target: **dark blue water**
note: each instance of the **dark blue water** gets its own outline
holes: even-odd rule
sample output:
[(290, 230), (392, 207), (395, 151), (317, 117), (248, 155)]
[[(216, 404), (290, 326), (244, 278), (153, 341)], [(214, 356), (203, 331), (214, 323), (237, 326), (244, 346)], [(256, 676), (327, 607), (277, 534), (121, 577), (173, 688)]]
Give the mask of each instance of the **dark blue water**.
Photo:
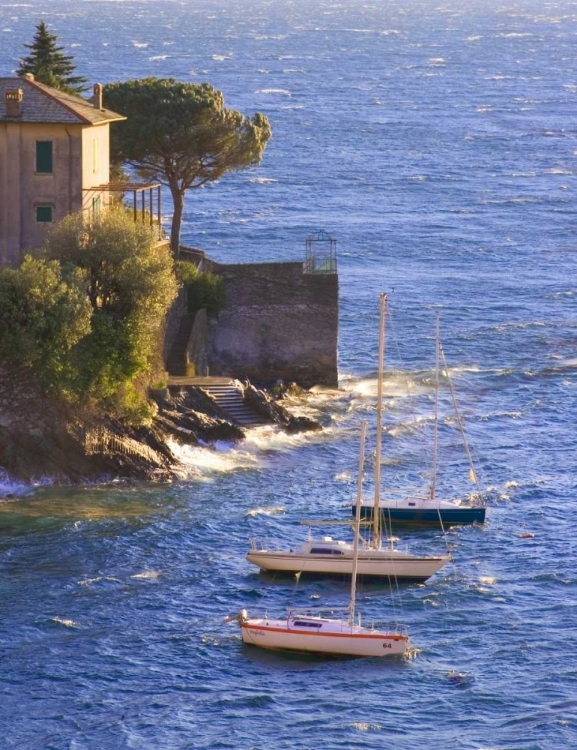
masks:
[[(19, 497), (0, 505), (1, 748), (36, 750), (234, 748), (269, 750), (360, 748), (546, 750), (577, 747), (577, 576), (575, 570), (577, 323), (575, 202), (577, 5), (573, 2), (514, 0), (458, 3), (321, 0), (212, 2), (34, 0), (0, 6), (0, 59), (3, 75), (11, 75), (42, 17), (91, 82), (154, 75), (214, 84), (232, 108), (269, 115), (274, 134), (260, 166), (188, 195), (183, 237), (221, 262), (301, 260), (307, 234), (322, 228), (337, 239), (341, 297), (339, 394), (318, 393), (299, 406), (323, 420), (322, 436), (288, 437), (264, 431), (240, 445), (183, 451), (189, 473), (171, 487), (113, 485), (80, 489), (28, 488), (3, 480)], [(489, 507), (486, 527), (452, 530), (448, 537), (455, 560), (425, 585), (404, 587), (399, 597), (374, 584), (360, 592), (365, 621), (398, 618), (407, 625), (418, 654), (413, 661), (337, 660), (268, 654), (242, 646), (236, 627), (221, 620), (242, 607), (276, 614), (317, 594), (324, 603), (345, 604), (347, 589), (342, 581), (300, 583), (262, 578), (243, 559), (251, 535), (292, 545), (305, 536), (301, 518), (346, 517), (354, 493), (360, 419), (374, 423), (378, 292), (390, 294), (393, 324), (388, 342), (383, 480), (389, 486), (426, 484), (430, 463), (434, 319), (439, 310), (444, 346)], [(445, 381), (441, 391), (440, 492), (462, 498), (469, 490)], [(446, 544), (437, 533), (402, 533), (399, 545), (433, 553)]]

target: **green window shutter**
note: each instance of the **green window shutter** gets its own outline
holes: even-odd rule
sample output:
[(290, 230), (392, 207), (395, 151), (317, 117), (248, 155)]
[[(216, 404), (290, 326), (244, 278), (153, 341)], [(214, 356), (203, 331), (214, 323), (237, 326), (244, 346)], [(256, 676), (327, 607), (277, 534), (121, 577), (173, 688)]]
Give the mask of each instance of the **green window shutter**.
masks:
[(53, 211), (52, 206), (36, 206), (36, 222), (48, 223), (52, 222), (53, 218)]
[(53, 173), (53, 141), (36, 141), (36, 173), (46, 173), (50, 174)]

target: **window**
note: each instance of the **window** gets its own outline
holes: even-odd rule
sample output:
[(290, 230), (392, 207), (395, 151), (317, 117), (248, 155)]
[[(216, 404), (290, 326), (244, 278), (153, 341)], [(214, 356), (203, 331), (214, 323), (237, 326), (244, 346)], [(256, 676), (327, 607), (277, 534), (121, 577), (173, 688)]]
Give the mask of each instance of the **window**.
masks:
[(330, 548), (316, 547), (310, 548), (310, 554), (331, 555), (343, 555), (344, 553), (343, 551)]
[(98, 139), (94, 138), (93, 141), (93, 173), (96, 173), (98, 170)]
[(53, 141), (36, 141), (36, 173), (51, 174), (53, 173)]
[(40, 223), (48, 223), (52, 222), (53, 218), (53, 206), (42, 206), (38, 205), (40, 206), (36, 206), (36, 221)]
[(101, 197), (99, 194), (98, 196), (93, 198), (92, 201), (92, 210), (93, 216), (98, 216), (101, 210)]

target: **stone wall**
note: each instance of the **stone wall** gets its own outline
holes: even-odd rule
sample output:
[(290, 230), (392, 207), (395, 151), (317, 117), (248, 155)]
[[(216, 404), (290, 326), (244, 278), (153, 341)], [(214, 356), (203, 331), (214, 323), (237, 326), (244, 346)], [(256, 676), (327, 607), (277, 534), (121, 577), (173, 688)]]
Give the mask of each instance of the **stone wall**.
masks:
[(305, 387), (320, 384), (335, 387), (338, 383), (337, 356), (338, 334), (338, 277), (336, 273), (304, 274), (302, 263), (267, 263), (262, 264), (214, 265), (213, 270), (224, 278), (227, 300), (226, 308), (209, 325), (209, 365), (211, 374), (232, 376), (240, 379), (247, 378), (257, 383), (269, 384), (281, 379), (287, 383), (293, 381)]
[(164, 328), (162, 333), (163, 341), (163, 358), (166, 363), (177, 336), (182, 318), (188, 314), (187, 294), (185, 288), (181, 287), (179, 294), (169, 310), (164, 322)]

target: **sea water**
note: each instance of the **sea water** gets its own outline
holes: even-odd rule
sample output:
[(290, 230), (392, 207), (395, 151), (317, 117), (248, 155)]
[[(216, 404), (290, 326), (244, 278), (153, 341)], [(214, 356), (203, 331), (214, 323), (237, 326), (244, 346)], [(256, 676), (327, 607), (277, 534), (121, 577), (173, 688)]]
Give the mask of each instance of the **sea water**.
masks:
[[(340, 293), (339, 389), (297, 400), (295, 407), (318, 418), (325, 428), (321, 434), (288, 436), (264, 427), (240, 444), (177, 448), (183, 460), (182, 478), (167, 487), (116, 482), (81, 488), (54, 488), (47, 477), (30, 487), (0, 477), (0, 489), (15, 496), (0, 504), (1, 748), (34, 750), (237, 748), (268, 750), (361, 748), (547, 750), (577, 747), (577, 578), (575, 567), (577, 328), (575, 203), (577, 7), (568, 0), (410, 0), (401, 4), (386, 0), (181, 0), (31, 0), (0, 5), (1, 75), (12, 75), (42, 18), (91, 83), (153, 75), (211, 84), (223, 91), (228, 107), (267, 114), (274, 134), (259, 165), (187, 194), (182, 239), (220, 262), (302, 261), (307, 237), (322, 228), (337, 240)], [(370, 421), (365, 494), (370, 497), (376, 390), (378, 293), (390, 295), (382, 477), (385, 487), (424, 486), (430, 481), (434, 375), (434, 329), (437, 312), (447, 361), (488, 507), (487, 524), (440, 533), (398, 531), (398, 546), (434, 554), (450, 547), (454, 560), (424, 585), (361, 587), (359, 606), (366, 624), (399, 622), (408, 628), (417, 656), (409, 661), (328, 659), (267, 653), (241, 644), (237, 626), (222, 620), (242, 608), (278, 616), (289, 606), (347, 604), (347, 582), (263, 578), (244, 558), (252, 536), (293, 547), (306, 537), (301, 519), (348, 518), (355, 491), (360, 421)], [(466, 497), (470, 491), (445, 372), (441, 378), (438, 488), (443, 497)], [(330, 532), (350, 539), (346, 526)]]

